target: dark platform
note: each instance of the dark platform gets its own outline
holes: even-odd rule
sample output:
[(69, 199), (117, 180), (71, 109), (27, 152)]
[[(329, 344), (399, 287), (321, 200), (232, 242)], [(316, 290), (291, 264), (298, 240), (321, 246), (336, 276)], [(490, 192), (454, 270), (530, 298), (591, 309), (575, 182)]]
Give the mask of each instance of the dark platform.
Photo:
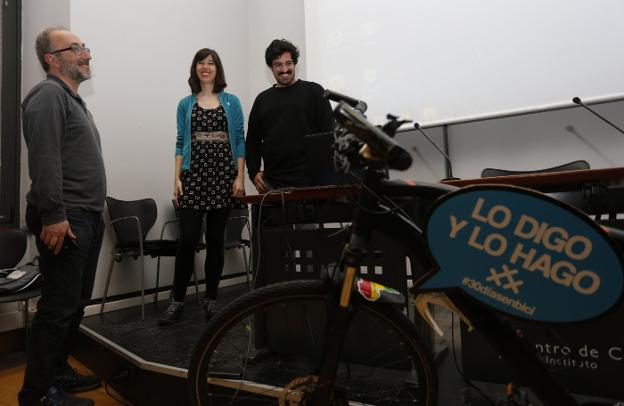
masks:
[[(184, 320), (171, 326), (158, 327), (158, 320), (168, 306), (168, 300), (159, 301), (155, 304), (147, 302), (145, 308), (145, 320), (141, 320), (139, 306), (87, 317), (83, 319), (81, 329), (82, 333), (74, 355), (89, 368), (104, 379), (118, 392), (134, 405), (186, 405), (186, 382), (187, 370), (195, 343), (205, 328), (206, 322), (204, 310), (199, 304), (195, 294), (187, 295), (184, 310)], [(219, 289), (218, 306), (222, 307), (246, 291), (246, 284), (241, 284)]]
[[(195, 294), (186, 297), (184, 321), (171, 326), (159, 327), (157, 321), (168, 305), (167, 300), (146, 304), (146, 317), (144, 321), (140, 321), (140, 306), (134, 307), (84, 318), (81, 328), (82, 334), (74, 355), (135, 406), (146, 405), (188, 405), (186, 380), (188, 364), (196, 341), (204, 330), (206, 323), (203, 309), (199, 305)], [(436, 348), (440, 348), (440, 344), (448, 345), (448, 353), (441, 358), (438, 366), (440, 383), (438, 406), (478, 406), (490, 404), (465, 384), (457, 370), (453, 357), (453, 349), (457, 354), (458, 362), (462, 362), (458, 328), (455, 322), (455, 350), (451, 344), (451, 315), (444, 310), (436, 310), (436, 320), (445, 332), (444, 342), (436, 341)], [(241, 284), (219, 289), (218, 306), (222, 307), (246, 291), (246, 284)], [(475, 382), (493, 401), (502, 401), (504, 394), (504, 385)]]
[[(168, 300), (161, 300), (155, 304), (147, 302), (145, 307), (146, 313), (145, 321), (140, 319), (140, 307), (134, 307), (88, 317), (83, 320), (82, 325), (87, 328), (113, 342), (123, 346), (125, 350), (147, 361), (186, 369), (189, 363), (192, 349), (197, 339), (204, 329), (206, 322), (204, 310), (200, 307), (195, 294), (187, 295), (184, 308), (184, 320), (171, 326), (158, 326), (158, 320), (168, 306)], [(219, 289), (218, 304), (220, 308), (247, 291), (245, 283)]]

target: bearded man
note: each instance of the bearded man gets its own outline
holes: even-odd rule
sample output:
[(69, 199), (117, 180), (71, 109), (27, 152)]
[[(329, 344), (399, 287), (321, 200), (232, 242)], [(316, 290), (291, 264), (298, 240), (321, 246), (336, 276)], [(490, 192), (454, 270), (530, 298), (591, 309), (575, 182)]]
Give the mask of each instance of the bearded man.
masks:
[(78, 92), (79, 84), (90, 78), (91, 52), (77, 35), (61, 27), (44, 29), (38, 36), (35, 44), (36, 54), (48, 77), (33, 88), (22, 102), (23, 132), (28, 149), (29, 171), (31, 186), (27, 198), (26, 224), (35, 237), (40, 256), (39, 265), (43, 276), (42, 293), (33, 322), (27, 350), (28, 354), (23, 387), (18, 396), (20, 405), (94, 405), (92, 400), (71, 396), (67, 393), (92, 390), (100, 386), (100, 379), (92, 375), (86, 376), (78, 373), (67, 364), (71, 341), (77, 333), (86, 306), (91, 298), (104, 227), (102, 215), (106, 193), (106, 179), (99, 134), (92, 116)]
[[(246, 156), (249, 176), (260, 194), (276, 188), (301, 187), (311, 185), (304, 143), (304, 135), (333, 131), (334, 126), (330, 102), (323, 96), (324, 90), (322, 86), (313, 82), (296, 79), (296, 68), (300, 51), (290, 41), (276, 39), (271, 42), (265, 53), (265, 61), (276, 81), (272, 87), (262, 92), (256, 97), (250, 113), (246, 145)], [(264, 169), (260, 170), (263, 163)]]

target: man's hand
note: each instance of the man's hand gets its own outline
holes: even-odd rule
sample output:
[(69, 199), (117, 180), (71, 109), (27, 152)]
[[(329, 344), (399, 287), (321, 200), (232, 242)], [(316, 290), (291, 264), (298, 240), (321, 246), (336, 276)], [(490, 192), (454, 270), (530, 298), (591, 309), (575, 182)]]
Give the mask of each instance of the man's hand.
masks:
[(255, 175), (253, 182), (254, 184), (259, 193), (263, 194), (268, 192), (271, 188), (269, 184), (264, 181), (263, 172), (262, 170)]
[(245, 195), (244, 179), (244, 175), (239, 175), (241, 176), (237, 176), (237, 177), (233, 183), (233, 191), (232, 195), (235, 197), (240, 197)]
[(40, 238), (48, 249), (54, 253), (54, 255), (58, 255), (62, 249), (64, 240), (66, 236), (74, 241), (76, 237), (72, 231), (68, 221), (66, 220), (61, 222), (43, 226), (40, 236)]

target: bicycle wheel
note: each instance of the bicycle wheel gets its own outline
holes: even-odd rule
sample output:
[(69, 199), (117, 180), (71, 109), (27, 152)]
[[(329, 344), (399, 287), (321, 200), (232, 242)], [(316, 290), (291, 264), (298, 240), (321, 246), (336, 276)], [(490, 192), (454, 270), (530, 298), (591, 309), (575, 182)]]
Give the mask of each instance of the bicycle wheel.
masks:
[[(328, 307), (328, 284), (321, 281), (291, 281), (268, 286), (242, 296), (223, 309), (208, 325), (195, 347), (189, 371), (189, 387), (192, 404), (199, 406), (216, 405), (309, 404), (317, 385), (316, 371), (322, 358)], [(437, 377), (430, 352), (426, 349), (416, 328), (400, 312), (389, 306), (354, 300), (355, 314), (349, 326), (341, 355), (332, 397), (332, 404), (403, 405), (434, 405), (437, 395)]]

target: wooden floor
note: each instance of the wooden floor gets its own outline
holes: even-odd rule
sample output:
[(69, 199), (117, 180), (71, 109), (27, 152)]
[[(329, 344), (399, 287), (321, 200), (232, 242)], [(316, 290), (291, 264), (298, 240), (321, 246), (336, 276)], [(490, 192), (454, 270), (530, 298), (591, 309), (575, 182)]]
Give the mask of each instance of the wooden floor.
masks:
[[(18, 406), (17, 395), (22, 385), (25, 366), (25, 353), (21, 352), (0, 356), (0, 406)], [(128, 405), (112, 388), (108, 388), (108, 394), (104, 385), (96, 390), (79, 394), (76, 396), (87, 398), (94, 400), (97, 406), (111, 406)], [(73, 358), (70, 358), (69, 364), (83, 374), (90, 372), (86, 367)]]

